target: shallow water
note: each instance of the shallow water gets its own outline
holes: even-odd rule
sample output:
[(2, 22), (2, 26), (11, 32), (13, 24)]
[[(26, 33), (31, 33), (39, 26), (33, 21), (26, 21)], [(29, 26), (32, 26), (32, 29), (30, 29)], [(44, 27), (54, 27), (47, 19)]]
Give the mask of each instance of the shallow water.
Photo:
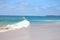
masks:
[(46, 23), (51, 22), (60, 22), (60, 16), (0, 16), (0, 26), (5, 26), (9, 24), (13, 24), (19, 22), (20, 22), (25, 19), (22, 17), (24, 17), (29, 21), (32, 23), (35, 22), (44, 23), (48, 22)]

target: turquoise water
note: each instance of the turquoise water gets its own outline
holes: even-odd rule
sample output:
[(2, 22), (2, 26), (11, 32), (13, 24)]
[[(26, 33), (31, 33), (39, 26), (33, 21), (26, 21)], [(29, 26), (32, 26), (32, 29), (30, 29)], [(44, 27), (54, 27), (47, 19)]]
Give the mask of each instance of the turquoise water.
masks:
[(60, 16), (26, 16), (27, 19), (32, 23), (45, 23), (56, 22), (60, 22)]
[(4, 25), (16, 23), (21, 21), (25, 19), (22, 18), (24, 17), (32, 23), (37, 22), (41, 23), (52, 22), (60, 22), (60, 16), (0, 16), (0, 26), (4, 26)]
[(21, 16), (0, 16), (0, 26), (8, 25), (9, 24), (13, 24), (21, 21), (24, 20)]

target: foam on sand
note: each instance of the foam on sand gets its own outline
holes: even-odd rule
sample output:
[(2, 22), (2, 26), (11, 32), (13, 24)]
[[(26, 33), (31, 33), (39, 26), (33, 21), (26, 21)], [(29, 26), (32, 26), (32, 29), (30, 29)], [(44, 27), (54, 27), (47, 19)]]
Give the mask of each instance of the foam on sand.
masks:
[(8, 25), (5, 27), (0, 28), (0, 32), (6, 32), (12, 30), (20, 29), (23, 28), (27, 28), (30, 24), (30, 22), (29, 21), (25, 19), (25, 20), (19, 22), (14, 24)]

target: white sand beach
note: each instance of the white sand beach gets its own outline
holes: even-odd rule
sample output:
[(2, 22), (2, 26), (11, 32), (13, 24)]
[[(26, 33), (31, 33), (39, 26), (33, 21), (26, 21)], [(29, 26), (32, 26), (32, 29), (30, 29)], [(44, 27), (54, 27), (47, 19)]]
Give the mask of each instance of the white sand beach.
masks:
[(55, 23), (57, 22), (53, 23), (47, 23), (39, 25), (35, 25), (34, 23), (34, 25), (30, 25), (28, 28), (24, 28), (17, 30), (10, 31), (6, 32), (0, 32), (0, 40), (60, 40), (60, 23)]

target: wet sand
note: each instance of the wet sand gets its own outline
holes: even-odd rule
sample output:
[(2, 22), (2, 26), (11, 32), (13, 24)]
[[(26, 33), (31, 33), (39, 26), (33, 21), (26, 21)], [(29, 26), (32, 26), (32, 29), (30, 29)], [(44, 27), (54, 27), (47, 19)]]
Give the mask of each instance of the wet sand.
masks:
[(40, 24), (36, 25), (36, 24), (31, 25), (27, 28), (23, 28), (18, 30), (8, 31), (10, 32), (4, 32), (0, 33), (0, 40), (60, 40), (60, 23), (46, 23), (44, 24)]

